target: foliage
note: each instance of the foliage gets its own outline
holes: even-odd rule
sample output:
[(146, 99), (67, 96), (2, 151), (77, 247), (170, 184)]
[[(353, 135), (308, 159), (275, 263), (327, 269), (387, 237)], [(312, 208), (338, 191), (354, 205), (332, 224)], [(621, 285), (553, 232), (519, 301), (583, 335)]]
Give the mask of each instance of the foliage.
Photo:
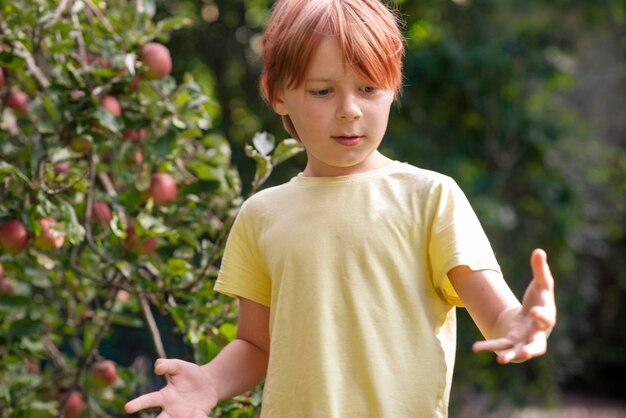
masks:
[[(212, 287), (229, 227), (244, 197), (238, 172), (231, 163), (231, 151), (227, 139), (212, 128), (220, 106), (189, 73), (177, 80), (170, 76), (149, 80), (147, 62), (142, 62), (142, 46), (149, 42), (167, 42), (170, 32), (190, 24), (183, 16), (155, 21), (153, 2), (70, 0), (22, 1), (0, 1), (0, 66), (3, 70), (0, 91), (0, 224), (19, 219), (30, 233), (26, 250), (1, 252), (0, 317), (0, 416), (62, 416), (70, 409), (68, 393), (79, 390), (85, 400), (85, 416), (120, 415), (125, 404), (153, 371), (138, 359), (115, 358), (118, 377), (113, 384), (103, 386), (91, 373), (95, 363), (106, 358), (104, 347), (117, 340), (122, 347), (133, 339), (128, 337), (141, 331), (152, 339), (153, 351), (144, 349), (142, 356), (167, 356), (161, 335), (177, 334), (187, 349), (167, 346), (168, 350), (180, 350), (188, 360), (205, 363), (234, 337), (235, 304), (213, 292)], [(288, 140), (276, 145), (271, 135), (259, 134), (248, 154), (259, 161), (255, 190), (266, 180), (273, 168), (300, 151), (300, 145)], [(258, 391), (220, 405), (212, 416), (252, 416), (260, 400)], [(158, 172), (175, 181), (163, 190), (153, 184), (153, 174)], [(10, 98), (19, 90), (28, 98), (27, 109), (16, 107)], [(37, 245), (48, 233), (58, 238), (52, 245)], [(51, 218), (57, 221), (48, 231), (40, 218)], [(118, 103), (111, 108), (104, 99)]]

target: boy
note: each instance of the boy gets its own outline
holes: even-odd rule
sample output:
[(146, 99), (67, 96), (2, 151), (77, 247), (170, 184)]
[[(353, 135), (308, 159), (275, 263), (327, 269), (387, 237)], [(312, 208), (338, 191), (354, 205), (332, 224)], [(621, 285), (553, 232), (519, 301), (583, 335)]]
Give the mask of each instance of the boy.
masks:
[(216, 289), (239, 299), (238, 336), (211, 363), (199, 366), (179, 360), (157, 359), (155, 373), (170, 375), (169, 384), (160, 391), (144, 395), (126, 404), (127, 413), (150, 407), (163, 407), (162, 416), (179, 418), (206, 416), (218, 401), (246, 391), (265, 379), (262, 417), (446, 417), (456, 342), (455, 305), (464, 305), (487, 340), (474, 344), (475, 351), (497, 351), (499, 363), (525, 360), (545, 353), (547, 337), (557, 319), (552, 278), (543, 251), (537, 249), (530, 258), (534, 277), (521, 305), (504, 282), (491, 247), (465, 196), (451, 178), (388, 159), (377, 151), (385, 133), (390, 108), (400, 88), (403, 42), (394, 14), (377, 0), (277, 0), (264, 36), (264, 67), (260, 87), (267, 102), (283, 119), (286, 129), (303, 143), (308, 156), (304, 171), (286, 184), (260, 192), (244, 203), (228, 240)]

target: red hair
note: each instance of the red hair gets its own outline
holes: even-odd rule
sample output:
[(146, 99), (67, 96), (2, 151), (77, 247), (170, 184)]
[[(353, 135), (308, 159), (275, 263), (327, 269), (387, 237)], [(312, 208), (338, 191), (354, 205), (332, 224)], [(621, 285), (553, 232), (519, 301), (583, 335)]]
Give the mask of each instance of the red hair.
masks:
[(336, 37), (348, 65), (363, 78), (377, 87), (388, 89), (398, 93), (402, 84), (402, 60), (404, 53), (404, 39), (399, 29), (397, 16), (379, 0), (277, 0), (273, 8), (262, 41), (264, 66), (260, 79), (260, 88), (262, 96), (271, 107), (275, 104), (282, 89), (297, 87), (302, 83), (312, 55), (324, 37), (329, 36)]

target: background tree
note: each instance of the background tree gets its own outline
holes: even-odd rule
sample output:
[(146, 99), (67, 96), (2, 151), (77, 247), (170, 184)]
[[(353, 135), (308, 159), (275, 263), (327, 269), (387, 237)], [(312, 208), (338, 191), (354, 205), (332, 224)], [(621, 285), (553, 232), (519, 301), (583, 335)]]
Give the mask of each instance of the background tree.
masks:
[[(173, 354), (203, 364), (235, 336), (235, 304), (211, 290), (228, 229), (243, 199), (239, 174), (230, 161), (230, 146), (225, 137), (211, 127), (219, 105), (189, 74), (180, 75), (179, 82), (169, 75), (173, 63), (166, 42), (171, 31), (190, 24), (183, 16), (154, 21), (154, 5), (148, 2), (72, 0), (0, 1), (0, 315), (0, 416), (122, 416), (123, 405), (151, 373), (153, 359)], [(253, 192), (266, 180), (273, 167), (301, 150), (293, 139), (276, 144), (268, 134), (256, 134), (246, 152), (256, 163)], [(259, 402), (258, 392), (221, 404), (213, 416), (251, 416)]]

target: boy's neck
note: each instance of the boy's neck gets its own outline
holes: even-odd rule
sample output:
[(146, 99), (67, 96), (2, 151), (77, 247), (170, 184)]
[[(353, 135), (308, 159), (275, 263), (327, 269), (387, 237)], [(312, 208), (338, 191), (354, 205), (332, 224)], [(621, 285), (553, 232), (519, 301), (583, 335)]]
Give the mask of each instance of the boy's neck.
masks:
[(366, 160), (353, 166), (345, 167), (335, 167), (313, 163), (309, 160), (302, 174), (304, 177), (335, 177), (351, 175), (364, 173), (381, 168), (392, 162), (392, 160), (382, 154), (378, 151), (374, 151)]

